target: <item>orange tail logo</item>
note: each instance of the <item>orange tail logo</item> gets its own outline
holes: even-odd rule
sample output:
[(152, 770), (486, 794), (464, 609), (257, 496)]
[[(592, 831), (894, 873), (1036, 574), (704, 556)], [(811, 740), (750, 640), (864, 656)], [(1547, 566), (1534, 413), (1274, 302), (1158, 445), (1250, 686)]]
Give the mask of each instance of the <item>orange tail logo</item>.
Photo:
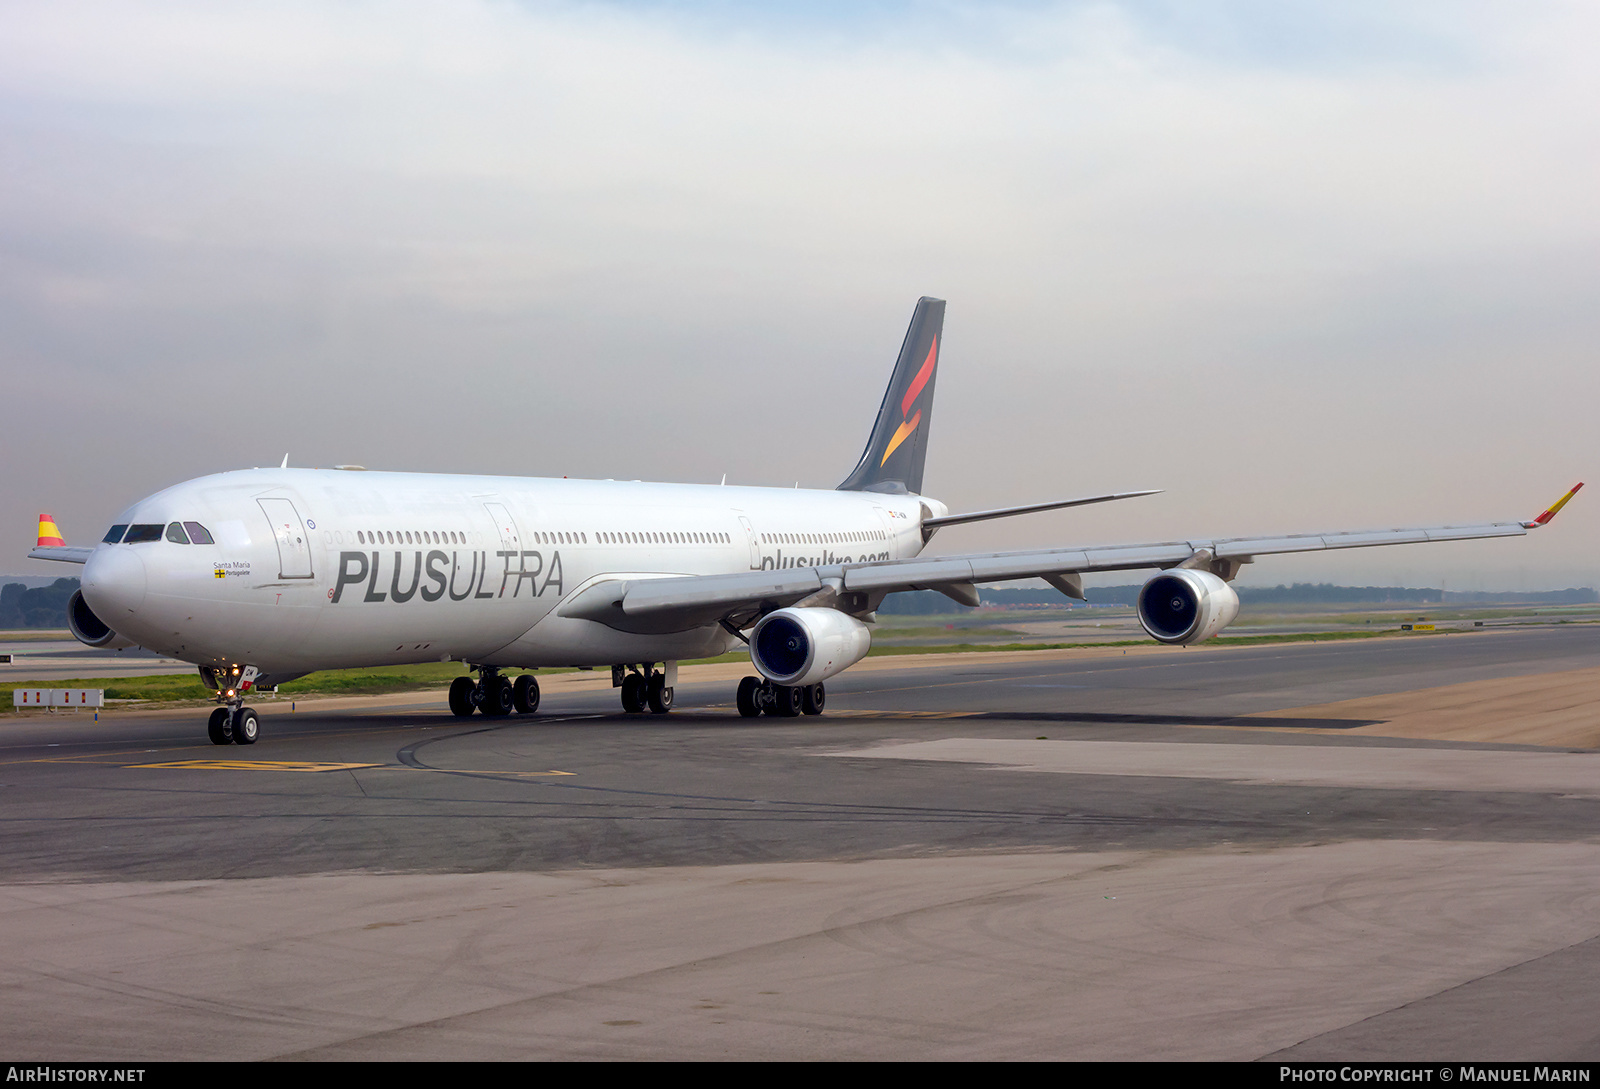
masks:
[(935, 368), (937, 352), (937, 336), (930, 345), (930, 351), (925, 362), (909, 386), (902, 400), (902, 411), (903, 421), (888, 444), (880, 463), (880, 469), (898, 447), (915, 432), (920, 422), (921, 415), (920, 410), (906, 418), (917, 397), (924, 388), (931, 377)]

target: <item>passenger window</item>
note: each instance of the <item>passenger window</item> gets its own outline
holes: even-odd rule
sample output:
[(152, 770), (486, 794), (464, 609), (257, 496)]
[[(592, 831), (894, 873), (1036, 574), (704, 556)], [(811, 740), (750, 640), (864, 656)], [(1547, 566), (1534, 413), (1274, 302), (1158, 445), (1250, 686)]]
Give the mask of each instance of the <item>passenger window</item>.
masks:
[(189, 538), (192, 543), (199, 545), (207, 545), (214, 544), (214, 540), (207, 529), (197, 522), (190, 521), (183, 524), (188, 533)]
[(129, 528), (127, 524), (119, 524), (111, 527), (103, 539), (103, 543), (119, 543), (122, 539), (125, 532)]

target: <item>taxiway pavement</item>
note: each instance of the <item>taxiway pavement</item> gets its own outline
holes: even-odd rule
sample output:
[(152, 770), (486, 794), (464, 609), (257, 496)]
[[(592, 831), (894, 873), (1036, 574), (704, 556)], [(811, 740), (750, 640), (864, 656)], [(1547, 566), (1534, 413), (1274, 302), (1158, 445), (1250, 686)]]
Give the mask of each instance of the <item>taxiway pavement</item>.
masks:
[[(1054, 652), (875, 659), (829, 683), (828, 715), (790, 720), (737, 717), (726, 666), (683, 677), (671, 716), (623, 716), (604, 677), (551, 678), (539, 716), (454, 720), (438, 694), (264, 706), (263, 742), (249, 749), (207, 745), (201, 711), (19, 716), (0, 724), (0, 1047), (29, 1059), (695, 1057), (1597, 1059), (1599, 1049), (1600, 915), (1600, 753), (1591, 739), (1600, 699), (1580, 678), (1600, 668), (1600, 626), (1221, 649)], [(1560, 732), (1518, 744), (1516, 714), (1481, 686), (1503, 682), (1537, 698), (1539, 677), (1559, 674)], [(1385, 717), (1440, 724), (1441, 737), (1385, 735)], [(1449, 733), (1472, 718), (1473, 741)]]

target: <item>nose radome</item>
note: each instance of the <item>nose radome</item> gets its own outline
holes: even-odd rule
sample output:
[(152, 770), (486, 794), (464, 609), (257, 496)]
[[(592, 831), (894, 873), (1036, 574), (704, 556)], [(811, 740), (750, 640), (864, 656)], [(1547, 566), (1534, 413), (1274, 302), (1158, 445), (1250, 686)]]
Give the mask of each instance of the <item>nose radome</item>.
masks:
[(81, 585), (84, 598), (100, 619), (115, 629), (118, 618), (137, 612), (144, 602), (147, 588), (147, 577), (144, 562), (133, 548), (124, 546), (96, 549), (85, 563)]

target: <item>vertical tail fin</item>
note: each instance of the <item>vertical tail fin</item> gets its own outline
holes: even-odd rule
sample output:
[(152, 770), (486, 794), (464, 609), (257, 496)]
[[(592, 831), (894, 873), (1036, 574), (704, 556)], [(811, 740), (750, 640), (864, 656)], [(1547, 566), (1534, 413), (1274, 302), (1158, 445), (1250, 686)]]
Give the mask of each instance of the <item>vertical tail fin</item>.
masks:
[(850, 475), (837, 489), (847, 490), (921, 493), (937, 366), (945, 307), (945, 301), (926, 297), (919, 299), (863, 457)]

